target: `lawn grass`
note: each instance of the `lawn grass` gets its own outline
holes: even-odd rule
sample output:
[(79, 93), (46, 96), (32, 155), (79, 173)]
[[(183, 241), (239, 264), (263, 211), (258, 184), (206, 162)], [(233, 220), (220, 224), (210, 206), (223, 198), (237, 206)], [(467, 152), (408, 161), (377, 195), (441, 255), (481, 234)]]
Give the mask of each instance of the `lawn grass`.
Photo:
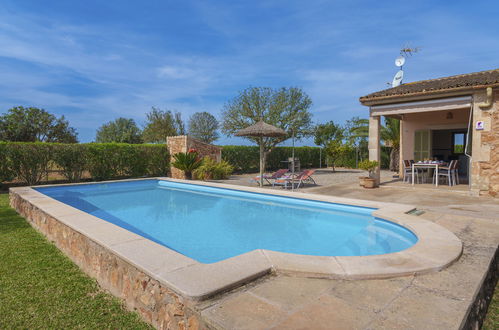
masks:
[(23, 328), (58, 328), (131, 329), (151, 329), (149, 325), (141, 321), (138, 314), (125, 310), (120, 300), (101, 290), (95, 281), (86, 275), (42, 235), (35, 230), (8, 205), (8, 194), (0, 194), (0, 329)]
[(492, 330), (499, 329), (499, 284), (495, 287), (495, 291), (489, 306), (488, 310), (487, 315), (482, 328), (485, 330)]

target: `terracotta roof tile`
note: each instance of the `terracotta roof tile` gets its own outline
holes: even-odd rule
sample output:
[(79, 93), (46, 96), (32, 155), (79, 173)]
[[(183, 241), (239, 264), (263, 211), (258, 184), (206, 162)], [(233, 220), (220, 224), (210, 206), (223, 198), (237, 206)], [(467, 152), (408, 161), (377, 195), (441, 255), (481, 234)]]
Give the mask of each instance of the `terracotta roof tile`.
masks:
[(360, 97), (361, 102), (376, 100), (376, 99), (383, 98), (397, 97), (415, 94), (428, 93), (443, 91), (450, 89), (499, 84), (499, 69), (490, 70), (452, 76), (434, 79), (418, 81), (404, 84), (396, 87), (383, 90)]

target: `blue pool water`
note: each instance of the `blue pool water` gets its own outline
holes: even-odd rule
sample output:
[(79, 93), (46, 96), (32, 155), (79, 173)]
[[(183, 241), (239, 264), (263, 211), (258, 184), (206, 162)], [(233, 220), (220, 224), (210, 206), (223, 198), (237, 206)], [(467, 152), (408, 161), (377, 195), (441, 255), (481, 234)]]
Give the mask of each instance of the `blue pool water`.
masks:
[(37, 188), (39, 192), (147, 238), (203, 263), (212, 263), (257, 249), (264, 249), (297, 254), (325, 256), (351, 256), (384, 254), (403, 250), (416, 243), (417, 237), (410, 231), (396, 224), (370, 216), (374, 209), (248, 192), (190, 184), (153, 180)]

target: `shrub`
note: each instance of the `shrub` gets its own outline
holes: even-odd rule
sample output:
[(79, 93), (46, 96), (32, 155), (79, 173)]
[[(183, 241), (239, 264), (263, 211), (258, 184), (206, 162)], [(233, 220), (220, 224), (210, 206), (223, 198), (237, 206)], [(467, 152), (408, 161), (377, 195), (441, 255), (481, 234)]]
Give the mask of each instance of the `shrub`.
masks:
[(92, 177), (96, 180), (104, 180), (109, 179), (118, 175), (119, 161), (116, 156), (117, 144), (104, 144), (92, 143), (87, 145), (88, 169)]
[(30, 185), (38, 184), (42, 179), (48, 175), (48, 171), (51, 167), (59, 169), (64, 177), (71, 182), (81, 181), (84, 172), (88, 170), (93, 180), (104, 180), (121, 177), (164, 176), (169, 172), (169, 155), (167, 147), (163, 145), (144, 144), (140, 145), (136, 144), (98, 143), (78, 144), (0, 142), (0, 181), (11, 181), (14, 177)]
[(0, 142), (0, 183), (4, 181), (11, 181), (14, 177), (14, 173), (12, 172), (12, 168), (10, 159), (8, 156), (8, 143), (2, 142)]
[(62, 175), (70, 182), (77, 182), (81, 181), (83, 173), (87, 167), (87, 145), (83, 144), (57, 144), (53, 146), (54, 148), (52, 157), (55, 163), (61, 170)]
[[(259, 171), (259, 148), (256, 146), (222, 146), (222, 158), (230, 163), (234, 167), (234, 171), (238, 173), (254, 173)], [(302, 168), (319, 167), (321, 159), (323, 166), (326, 162), (326, 150), (322, 149), (322, 155), (319, 147), (295, 147), (295, 157), (299, 158), (300, 162)], [(292, 156), (292, 147), (275, 147), (267, 156), (266, 171), (273, 171), (286, 166), (282, 161), (286, 160)], [(344, 151), (335, 158), (334, 165), (340, 167), (355, 168), (357, 157), (362, 160), (362, 150), (357, 151), (354, 147), (346, 147)], [(389, 161), (390, 147), (381, 147), (381, 168), (388, 168)], [(333, 163), (331, 158), (328, 165)]]
[(152, 144), (148, 145), (143, 145), (143, 154), (145, 159), (147, 159), (147, 174), (150, 176), (167, 176), (170, 169), (169, 156), (168, 149), (165, 144)]
[(44, 177), (46, 178), (48, 174), (48, 169), (52, 154), (53, 144), (40, 142), (32, 143), (15, 142), (7, 144), (7, 156), (10, 160), (12, 169), (16, 177), (29, 185), (35, 185), (40, 183)]
[(232, 174), (233, 170), (233, 166), (229, 163), (223, 160), (215, 166), (213, 173), (213, 179), (218, 180), (226, 179)]
[(168, 152), (166, 147), (160, 145), (109, 143), (92, 143), (87, 145), (88, 169), (92, 177), (97, 180), (105, 180), (117, 177), (140, 177), (148, 175), (156, 175), (160, 172), (164, 173), (168, 171), (167, 168), (169, 163), (168, 158)]
[(193, 171), (194, 177), (201, 180), (211, 180), (209, 179), (219, 180), (228, 178), (233, 171), (233, 167), (227, 162), (223, 160), (219, 163), (218, 163), (210, 157), (207, 156), (203, 158), (202, 163), (198, 168)]
[(145, 156), (144, 148), (148, 148), (142, 145), (135, 146), (130, 144), (118, 144), (114, 150), (114, 156), (117, 162), (116, 170), (117, 176), (128, 177), (141, 177), (147, 175), (147, 159)]
[(226, 161), (233, 165), (236, 172), (242, 173), (246, 173), (257, 172), (259, 168), (259, 146), (222, 146), (222, 158)]
[(192, 172), (200, 166), (201, 166), (202, 162), (199, 158), (197, 152), (191, 152), (183, 153), (181, 152), (174, 155), (173, 154), (174, 160), (171, 165), (180, 170), (184, 171), (185, 175), (187, 179), (192, 179)]

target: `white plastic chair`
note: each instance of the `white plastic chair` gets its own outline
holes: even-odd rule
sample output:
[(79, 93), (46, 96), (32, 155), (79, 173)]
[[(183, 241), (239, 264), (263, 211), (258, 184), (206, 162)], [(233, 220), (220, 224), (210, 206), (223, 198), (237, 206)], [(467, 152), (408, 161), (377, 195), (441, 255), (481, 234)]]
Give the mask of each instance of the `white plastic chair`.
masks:
[(458, 171), (458, 161), (456, 160), (451, 160), (451, 161), (447, 167), (439, 167), (438, 173), (435, 173), (434, 177), (433, 178), (433, 183), (435, 183), (435, 180), (439, 180), (441, 176), (442, 177), (446, 177), (449, 187), (454, 185), (459, 184)]

